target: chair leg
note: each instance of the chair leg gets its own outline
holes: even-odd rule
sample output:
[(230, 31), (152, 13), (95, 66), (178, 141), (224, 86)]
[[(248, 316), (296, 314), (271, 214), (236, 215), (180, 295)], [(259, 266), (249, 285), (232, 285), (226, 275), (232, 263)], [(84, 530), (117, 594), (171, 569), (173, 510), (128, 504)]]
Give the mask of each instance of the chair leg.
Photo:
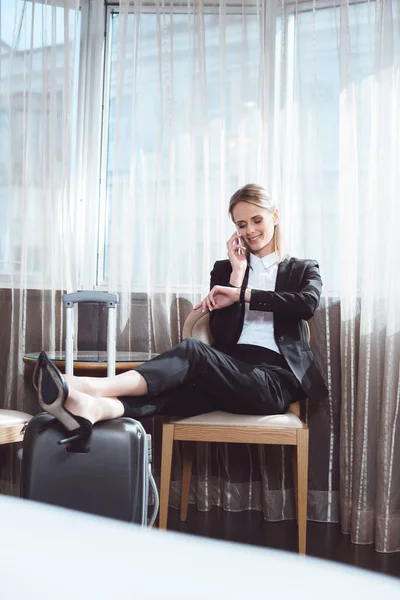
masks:
[(159, 529), (166, 529), (167, 527), (168, 510), (171, 474), (172, 459), (174, 436), (174, 424), (163, 424), (162, 448), (161, 469), (160, 498), (160, 506)]
[(306, 554), (306, 540), (307, 518), (308, 477), (308, 454), (309, 432), (308, 428), (297, 429), (297, 472), (298, 494), (298, 528), (299, 550), (299, 554)]
[(193, 459), (195, 444), (194, 442), (183, 442), (183, 458), (182, 473), (181, 496), (181, 510), (180, 517), (181, 521), (186, 521), (187, 517), (189, 500), (191, 479)]
[(295, 446), (294, 448), (293, 446), (292, 461), (293, 478), (294, 488), (294, 494), (295, 504), (296, 516), (297, 526), (299, 522), (298, 519), (298, 491), (297, 470), (297, 446)]

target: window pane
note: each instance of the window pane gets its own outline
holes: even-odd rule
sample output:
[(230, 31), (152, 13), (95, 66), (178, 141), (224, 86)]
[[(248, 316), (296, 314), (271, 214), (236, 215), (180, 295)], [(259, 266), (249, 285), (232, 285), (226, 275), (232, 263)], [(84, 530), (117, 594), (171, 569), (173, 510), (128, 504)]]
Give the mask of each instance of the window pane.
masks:
[(79, 59), (80, 13), (76, 10), (67, 10), (60, 6), (17, 0), (0, 0), (0, 226), (0, 275), (18, 275), (22, 267), (30, 284), (48, 284), (53, 279), (51, 259), (62, 242), (62, 229), (58, 227), (71, 185), (73, 165), (72, 155), (77, 107), (77, 82)]
[[(220, 242), (226, 238), (228, 200), (242, 175), (241, 185), (246, 182), (244, 174), (256, 164), (259, 139), (259, 23), (256, 15), (228, 14), (222, 29), (219, 14), (205, 14), (201, 27), (192, 14), (142, 14), (138, 24), (134, 14), (128, 15), (126, 32), (122, 27), (122, 16), (113, 12), (110, 17), (109, 38), (110, 76), (108, 86), (108, 112), (106, 192), (107, 202), (106, 237), (103, 272), (99, 274), (100, 282), (108, 279), (107, 258), (113, 221), (122, 195), (130, 194), (135, 236), (133, 255), (140, 256), (151, 241), (158, 246), (152, 276), (156, 284), (186, 285), (194, 281), (200, 282), (204, 268), (197, 256), (208, 246), (211, 257), (220, 258), (224, 249)], [(144, 286), (148, 272), (144, 261), (133, 261), (132, 284)], [(191, 264), (190, 268), (183, 268), (171, 275), (171, 260), (180, 265)], [(221, 198), (221, 177), (226, 183), (227, 195)], [(174, 240), (167, 231), (171, 222), (176, 233)], [(120, 252), (126, 252), (127, 247), (122, 235)], [(206, 220), (210, 240), (203, 238)], [(112, 244), (119, 244), (116, 236)], [(207, 197), (212, 199), (207, 207)]]

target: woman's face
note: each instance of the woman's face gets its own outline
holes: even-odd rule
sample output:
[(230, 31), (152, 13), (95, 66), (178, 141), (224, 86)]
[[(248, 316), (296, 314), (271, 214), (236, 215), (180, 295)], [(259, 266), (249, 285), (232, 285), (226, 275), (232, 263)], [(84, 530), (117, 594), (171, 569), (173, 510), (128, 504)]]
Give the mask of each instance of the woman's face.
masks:
[(244, 243), (251, 253), (260, 258), (261, 258), (271, 253), (275, 250), (273, 237), (274, 235), (274, 227), (278, 222), (279, 218), (277, 208), (272, 212), (248, 202), (242, 201), (233, 207), (232, 215), (238, 232), (243, 239)]

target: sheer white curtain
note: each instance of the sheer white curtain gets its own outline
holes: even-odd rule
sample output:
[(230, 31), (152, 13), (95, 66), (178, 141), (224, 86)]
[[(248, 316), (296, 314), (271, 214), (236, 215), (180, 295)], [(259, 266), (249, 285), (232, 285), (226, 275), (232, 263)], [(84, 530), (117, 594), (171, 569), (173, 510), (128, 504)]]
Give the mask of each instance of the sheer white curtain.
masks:
[[(291, 250), (296, 254), (316, 256), (320, 259), (325, 287), (326, 319), (340, 301), (341, 418), (340, 447), (341, 517), (343, 528), (356, 543), (375, 543), (379, 551), (400, 550), (400, 530), (398, 515), (400, 510), (398, 446), (400, 442), (399, 409), (399, 349), (400, 323), (398, 312), (400, 293), (397, 274), (400, 267), (398, 234), (400, 141), (398, 112), (399, 108), (400, 18), (398, 1), (338, 3), (296, 3), (288, 17), (288, 43), (284, 46), (282, 63), (287, 69), (281, 89), (281, 114), (279, 144), (275, 154), (280, 166), (278, 182)], [(331, 329), (328, 322), (325, 332), (326, 374), (332, 392), (332, 369), (339, 358), (330, 351), (337, 331)], [(334, 410), (335, 397), (329, 397), (330, 412)], [(332, 448), (337, 441), (331, 431)]]
[(77, 265), (75, 257), (76, 225), (79, 221), (80, 204), (75, 192), (75, 171), (77, 95), (80, 27), (79, 0), (65, 0), (63, 7), (57, 1), (41, 2), (18, 0), (0, 0), (0, 239), (0, 278), (2, 286), (2, 358), (0, 366), (4, 406), (22, 409), (26, 398), (23, 382), (23, 356), (25, 352), (43, 348), (60, 349), (62, 316), (59, 290), (77, 288)]
[[(105, 219), (106, 253), (104, 264), (100, 264), (100, 281), (103, 277), (112, 289), (141, 292), (147, 295), (149, 306), (149, 339), (157, 351), (169, 346), (180, 335), (180, 298), (184, 296), (192, 301), (208, 288), (209, 273), (214, 261), (226, 255), (225, 241), (234, 230), (227, 218), (228, 200), (233, 191), (247, 182), (256, 181), (267, 184), (266, 174), (269, 148), (268, 115), (271, 109), (270, 73), (273, 69), (275, 52), (274, 3), (246, 3), (233, 6), (223, 3), (156, 3), (152, 6), (126, 0), (108, 14), (107, 124), (105, 128), (108, 145), (104, 165), (104, 192), (107, 199)], [(177, 328), (171, 327), (171, 319), (176, 322)], [(273, 35), (266, 35), (269, 27)]]
[[(322, 410), (325, 418), (324, 453), (325, 480), (323, 490), (310, 488), (311, 518), (338, 519), (339, 487), (337, 477), (340, 441), (340, 500), (342, 525), (356, 543), (376, 542), (377, 549), (386, 551), (400, 548), (397, 448), (399, 441), (398, 408), (399, 351), (398, 286), (396, 276), (398, 261), (399, 126), (396, 117), (399, 99), (399, 7), (397, 1), (260, 2), (244, 1), (235, 3), (194, 1), (187, 4), (123, 2), (108, 15), (108, 147), (104, 161), (105, 231), (105, 259), (98, 272), (111, 288), (143, 293), (147, 311), (147, 348), (158, 352), (179, 339), (180, 318), (199, 295), (208, 289), (208, 274), (214, 260), (225, 256), (224, 244), (232, 228), (225, 213), (229, 196), (242, 184), (254, 181), (269, 187), (279, 204), (289, 252), (295, 255), (319, 259), (324, 281), (324, 300), (312, 328), (317, 357), (330, 387), (330, 397)], [(280, 497), (277, 513), (288, 516), (283, 483), (274, 490)], [(238, 485), (229, 487), (227, 505), (242, 493)], [(254, 481), (246, 487), (247, 507), (254, 501)], [(264, 473), (261, 487), (268, 495), (271, 485)], [(224, 504), (224, 492), (217, 488), (218, 503)]]

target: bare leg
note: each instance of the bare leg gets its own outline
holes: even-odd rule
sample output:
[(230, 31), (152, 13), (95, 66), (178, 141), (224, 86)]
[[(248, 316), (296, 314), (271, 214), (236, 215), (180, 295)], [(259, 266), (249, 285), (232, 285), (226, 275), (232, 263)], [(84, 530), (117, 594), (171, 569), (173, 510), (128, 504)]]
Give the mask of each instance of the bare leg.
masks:
[(66, 375), (64, 377), (70, 388), (97, 398), (102, 397), (112, 398), (120, 396), (141, 396), (147, 394), (148, 390), (147, 383), (140, 373), (134, 370), (131, 370), (115, 376), (107, 377), (81, 377)]
[(83, 417), (94, 423), (100, 421), (118, 418), (124, 414), (124, 405), (115, 397), (94, 397), (88, 394), (72, 389), (70, 389), (69, 395), (65, 403), (65, 408), (74, 415)]

